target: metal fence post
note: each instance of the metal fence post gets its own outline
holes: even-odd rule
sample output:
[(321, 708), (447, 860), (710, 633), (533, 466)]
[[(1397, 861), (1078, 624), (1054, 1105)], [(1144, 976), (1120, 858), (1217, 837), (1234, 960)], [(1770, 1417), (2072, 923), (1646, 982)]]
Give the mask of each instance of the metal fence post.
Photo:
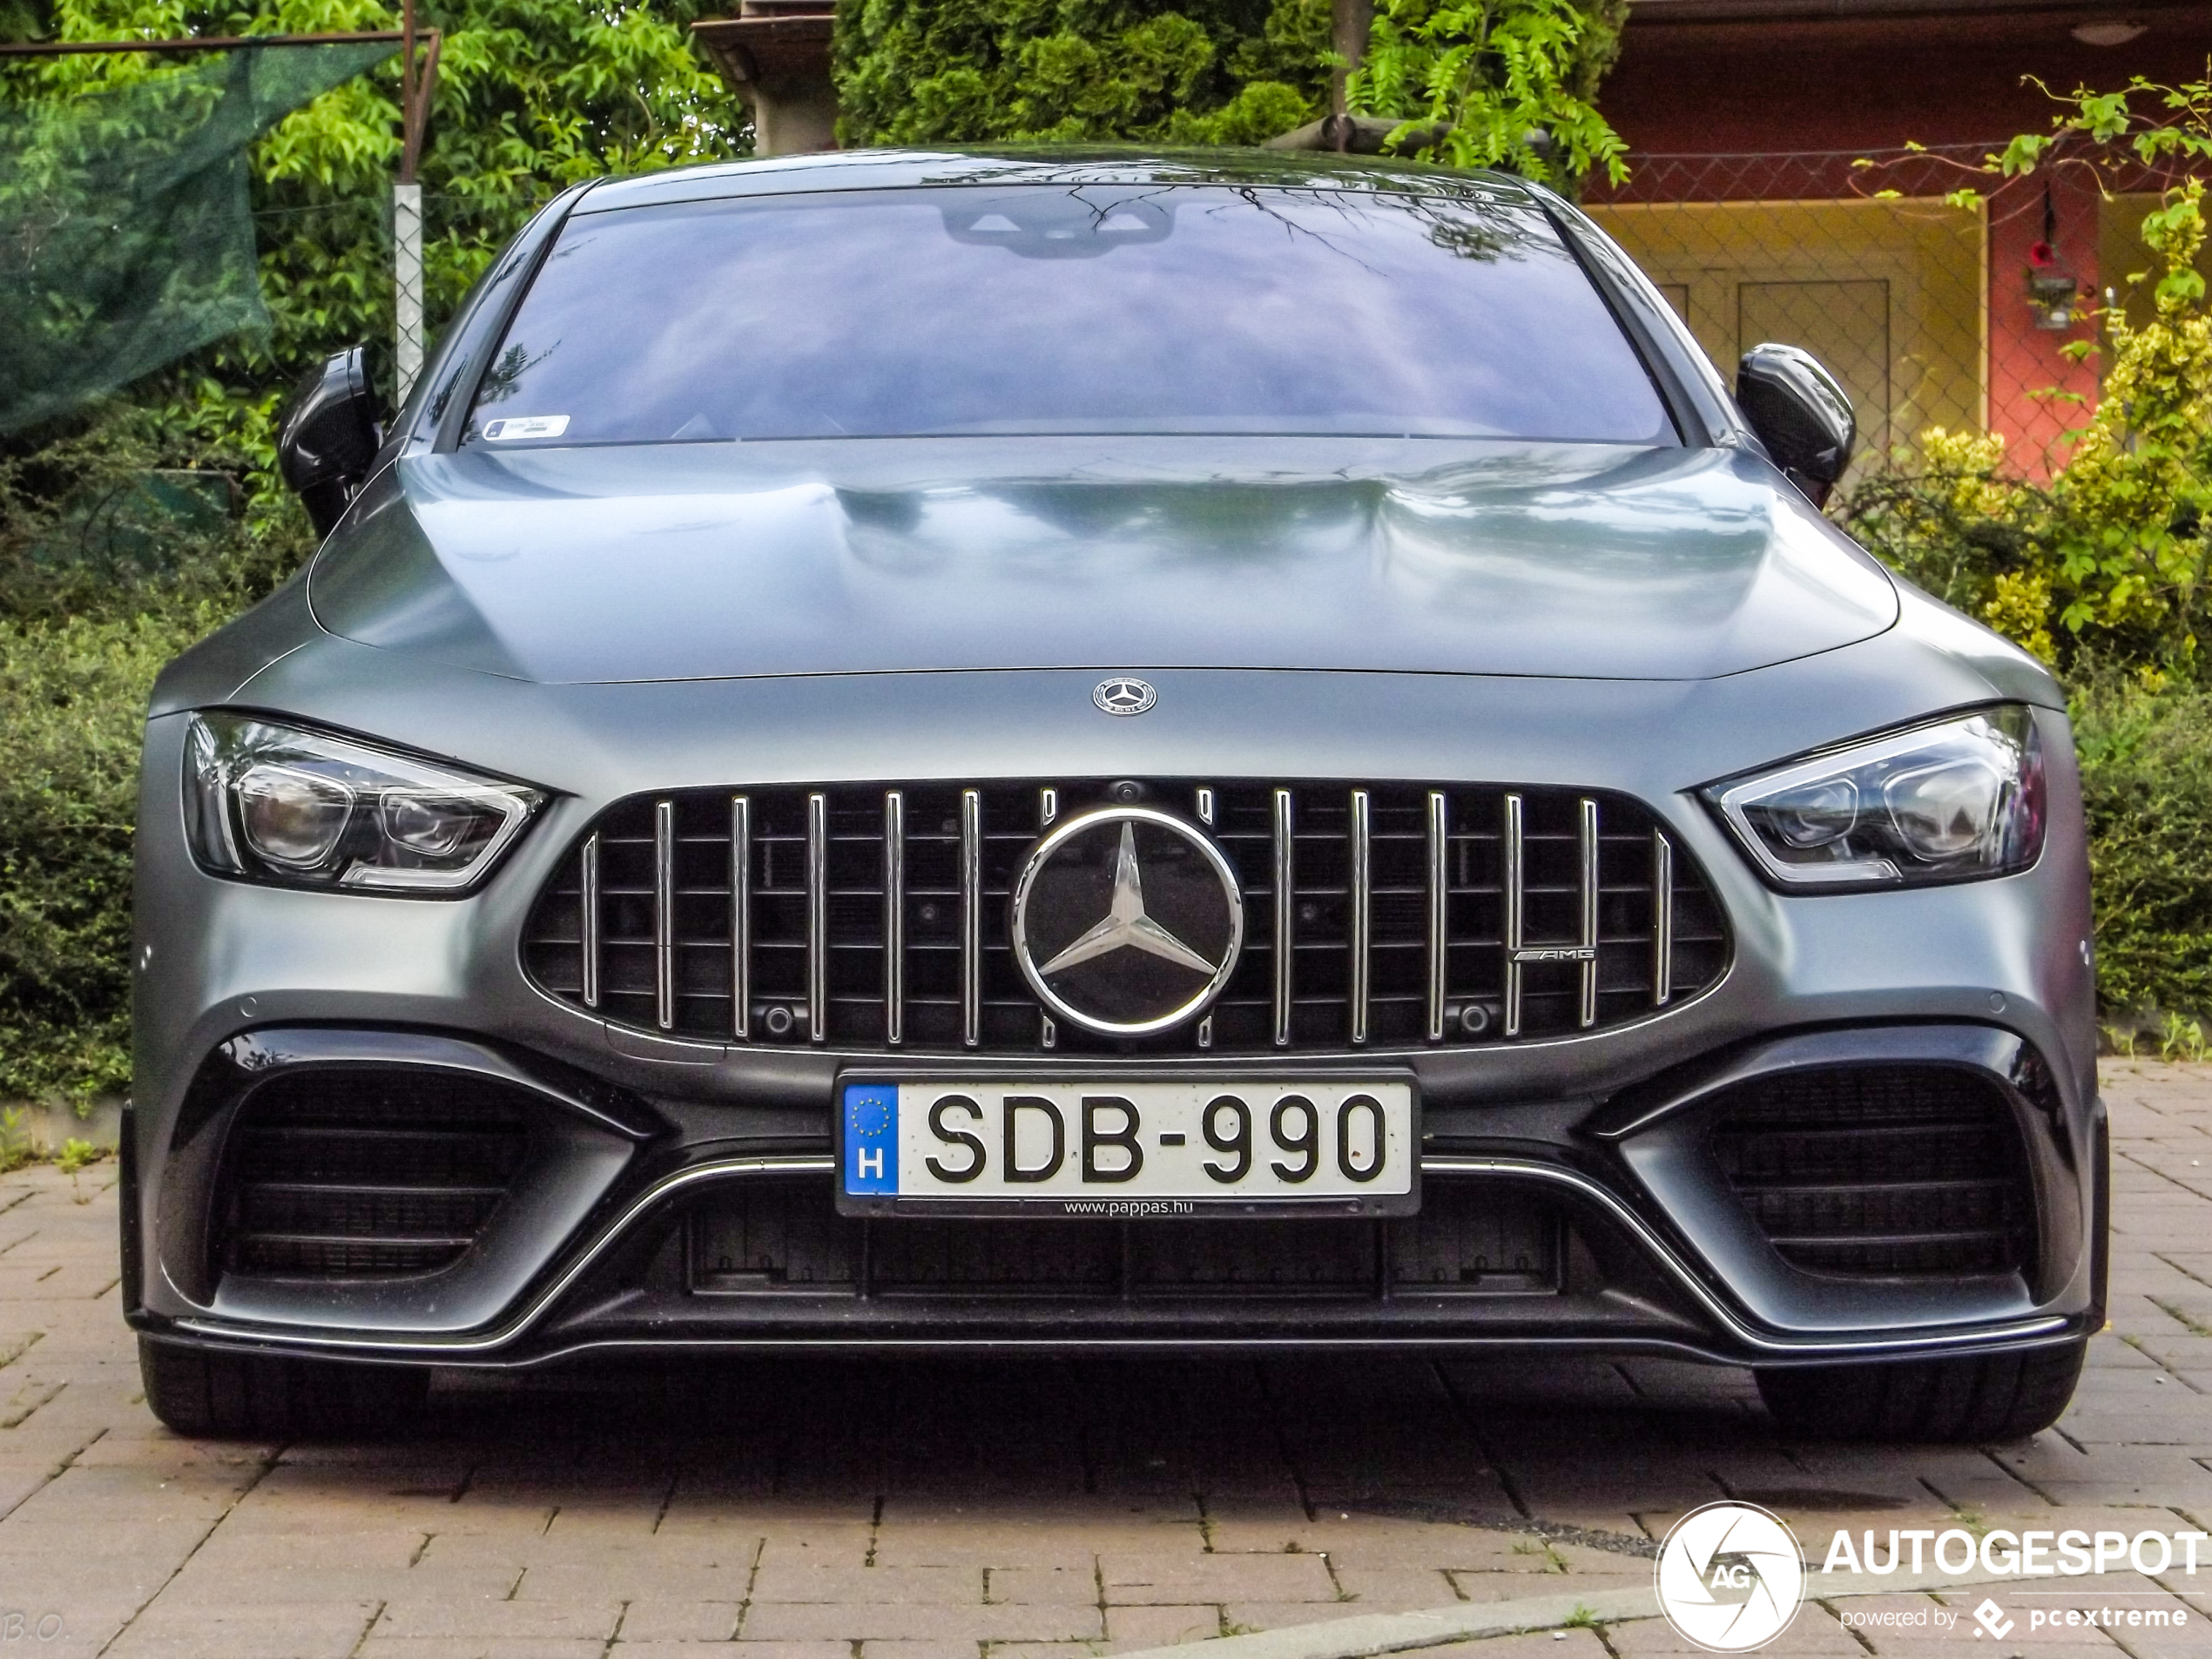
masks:
[(423, 356), (423, 280), (422, 192), (419, 183), (398, 183), (393, 186), (396, 328), (395, 359), (397, 395), (401, 402), (407, 399), (421, 369)]

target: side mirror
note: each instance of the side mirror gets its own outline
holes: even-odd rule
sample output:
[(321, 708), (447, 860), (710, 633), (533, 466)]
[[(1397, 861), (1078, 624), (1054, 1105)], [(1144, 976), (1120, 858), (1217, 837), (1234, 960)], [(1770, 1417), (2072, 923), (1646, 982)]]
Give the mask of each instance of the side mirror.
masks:
[(1816, 506), (1823, 506), (1851, 458), (1856, 434), (1855, 416), (1848, 396), (1835, 378), (1810, 354), (1796, 347), (1764, 342), (1741, 358), (1735, 395), (1744, 416), (1773, 459)]
[(327, 536), (365, 479), (381, 444), (375, 398), (367, 374), (364, 346), (333, 354), (301, 378), (280, 419), (278, 445), (280, 469), (287, 484), (300, 496), (319, 536)]

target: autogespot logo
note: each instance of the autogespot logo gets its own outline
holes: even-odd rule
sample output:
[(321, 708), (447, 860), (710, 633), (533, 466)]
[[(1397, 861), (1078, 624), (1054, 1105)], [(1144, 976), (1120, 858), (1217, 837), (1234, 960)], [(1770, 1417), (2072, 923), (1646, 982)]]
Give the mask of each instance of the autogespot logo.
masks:
[(1679, 1520), (1663, 1540), (1656, 1568), (1656, 1595), (1667, 1620), (1682, 1637), (1709, 1651), (1731, 1653), (1757, 1649), (1788, 1629), (1804, 1595), (1804, 1568), (1797, 1541), (1784, 1521), (1762, 1507), (1720, 1501), (1692, 1511)]

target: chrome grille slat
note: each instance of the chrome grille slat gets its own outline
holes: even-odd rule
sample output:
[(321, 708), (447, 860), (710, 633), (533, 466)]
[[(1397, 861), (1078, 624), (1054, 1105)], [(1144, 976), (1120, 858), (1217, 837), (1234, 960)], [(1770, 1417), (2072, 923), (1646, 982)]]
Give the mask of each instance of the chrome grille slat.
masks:
[(1441, 791), (1430, 791), (1427, 796), (1427, 829), (1426, 848), (1427, 923), (1425, 1036), (1429, 1042), (1441, 1042), (1445, 1036), (1447, 969), (1448, 906), (1451, 888), (1448, 879), (1448, 797)]
[(601, 1001), (602, 948), (601, 837), (596, 833), (587, 837), (581, 853), (579, 906), (580, 992), (584, 1008), (596, 1010)]
[(675, 1028), (675, 803), (664, 799), (655, 803), (653, 848), (653, 919), (652, 946), (654, 954), (656, 1022), (663, 1031)]
[(906, 927), (904, 794), (894, 789), (885, 793), (883, 833), (885, 1041), (888, 1046), (900, 1046), (904, 1042)]
[(1372, 960), (1372, 857), (1371, 798), (1366, 791), (1356, 790), (1351, 793), (1349, 844), (1350, 870), (1349, 994), (1350, 1041), (1357, 1046), (1367, 1041)]
[(1503, 935), (1505, 992), (1503, 1021), (1505, 1035), (1509, 1039), (1521, 1034), (1523, 1009), (1522, 964), (1518, 956), (1524, 945), (1526, 887), (1523, 798), (1516, 792), (1504, 797), (1504, 931)]
[(748, 796), (734, 795), (731, 801), (731, 838), (728, 860), (730, 962), (732, 983), (731, 1034), (743, 1041), (750, 1035), (751, 984), (751, 873), (752, 862), (751, 804)]
[(983, 887), (983, 835), (981, 792), (969, 788), (961, 792), (960, 808), (960, 904), (962, 1046), (972, 1049), (980, 1046), (984, 947), (982, 936)]
[(1585, 1029), (1596, 1023), (1598, 965), (1595, 951), (1598, 944), (1601, 890), (1599, 807), (1597, 801), (1585, 797), (1579, 802), (1580, 926), (1578, 948), (1590, 953), (1580, 964), (1580, 993), (1579, 1025)]
[(1550, 786), (1182, 779), (1135, 783), (1142, 799), (1204, 825), (1239, 875), (1250, 921), (1241, 960), (1204, 1019), (1155, 1036), (1120, 1042), (1048, 1020), (1015, 963), (1007, 927), (1011, 890), (1028, 849), (1044, 831), (1127, 795), (1128, 779), (1064, 778), (1008, 783), (909, 782), (661, 792), (616, 804), (590, 826), (542, 893), (523, 942), (526, 972), (543, 990), (616, 1024), (696, 1040), (858, 1050), (1074, 1055), (1317, 1052), (1451, 1046), (1595, 1032), (1682, 1002), (1716, 981), (1727, 960), (1727, 927), (1710, 887), (1649, 811), (1626, 797)]
[(816, 792), (807, 796), (806, 887), (807, 985), (806, 1015), (810, 1041), (819, 1042), (826, 1041), (828, 1007), (828, 867), (827, 797)]
[(1278, 1048), (1291, 1044), (1294, 980), (1295, 840), (1293, 796), (1290, 790), (1278, 788), (1272, 797), (1273, 986), (1274, 1043)]

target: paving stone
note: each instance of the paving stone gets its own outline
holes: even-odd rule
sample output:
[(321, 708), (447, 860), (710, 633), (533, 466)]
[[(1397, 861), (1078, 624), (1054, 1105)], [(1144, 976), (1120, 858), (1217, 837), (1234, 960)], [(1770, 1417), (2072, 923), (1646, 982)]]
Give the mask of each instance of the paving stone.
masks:
[(1097, 1608), (1033, 1605), (951, 1606), (907, 1603), (770, 1604), (754, 1602), (746, 1612), (742, 1632), (749, 1639), (914, 1640), (1082, 1641), (1103, 1636), (1103, 1620)]
[(622, 1613), (616, 1650), (647, 1642), (726, 1642), (733, 1639), (740, 1622), (742, 1604), (733, 1602), (692, 1601), (658, 1593), (630, 1602)]
[(1229, 1554), (1140, 1556), (1115, 1552), (1100, 1553), (1099, 1573), (1109, 1604), (1224, 1602), (1240, 1601), (1333, 1602), (1341, 1599), (1325, 1563), (1318, 1554)]
[(379, 1612), (379, 1603), (335, 1601), (327, 1605), (266, 1607), (246, 1605), (216, 1608), (180, 1604), (168, 1606), (165, 1602), (149, 1608), (121, 1633), (109, 1651), (117, 1659), (183, 1659), (183, 1656), (206, 1656), (211, 1659), (341, 1659), (354, 1652)]
[(986, 1601), (994, 1603), (1068, 1605), (1096, 1605), (1101, 1595), (1095, 1564), (1087, 1566), (1022, 1566), (992, 1567), (982, 1569)]
[(1123, 1649), (1175, 1645), (1223, 1635), (1223, 1609), (1217, 1605), (1109, 1605), (1105, 1616), (1108, 1638), (1114, 1648)]
[[(982, 1568), (962, 1567), (848, 1567), (840, 1565), (795, 1563), (787, 1556), (762, 1562), (752, 1581), (749, 1599), (758, 1603), (909, 1602), (948, 1605), (981, 1605), (985, 1601)], [(1041, 1599), (995, 1595), (992, 1600)], [(1095, 1594), (1082, 1600), (1095, 1602)]]
[(395, 1637), (372, 1633), (354, 1651), (359, 1659), (604, 1659), (609, 1645), (602, 1640), (536, 1636)]
[(536, 1640), (593, 1639), (604, 1642), (612, 1636), (622, 1612), (620, 1601), (599, 1600), (581, 1602), (440, 1595), (427, 1597), (408, 1594), (388, 1602), (373, 1635), (379, 1636), (455, 1638), (501, 1638)]
[(1546, 1633), (1529, 1633), (1423, 1649), (1423, 1659), (1442, 1659), (1445, 1655), (1458, 1659), (1609, 1659), (1605, 1643), (1593, 1629), (1581, 1629)]

